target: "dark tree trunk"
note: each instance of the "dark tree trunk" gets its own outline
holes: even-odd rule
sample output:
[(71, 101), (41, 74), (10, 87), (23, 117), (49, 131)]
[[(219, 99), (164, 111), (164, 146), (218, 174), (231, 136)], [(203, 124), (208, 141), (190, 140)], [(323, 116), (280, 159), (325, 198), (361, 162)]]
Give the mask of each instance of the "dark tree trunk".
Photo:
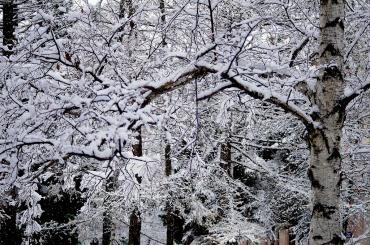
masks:
[(164, 23), (165, 23), (166, 19), (165, 12), (165, 2), (164, 0), (160, 0), (159, 7), (160, 7), (161, 15), (161, 22)]
[[(127, 18), (132, 18), (134, 14), (135, 10), (132, 0), (120, 0), (119, 5), (119, 17), (120, 19)], [(131, 19), (129, 23), (130, 28), (129, 33), (129, 38), (127, 42), (127, 43), (124, 44), (128, 46), (126, 47), (129, 48), (130, 48), (131, 40), (132, 36), (134, 36), (135, 23), (133, 19)], [(124, 35), (122, 34), (119, 38), (120, 42), (124, 41), (123, 40)], [(133, 55), (132, 54), (132, 51), (129, 49), (129, 56)], [(122, 31), (124, 28), (124, 26), (122, 26), (119, 31)]]
[[(166, 213), (167, 211), (166, 218), (166, 229), (167, 227), (166, 234), (166, 245), (173, 245), (174, 243), (174, 218), (173, 209), (171, 204), (171, 200), (168, 200), (166, 204)], [(168, 178), (172, 173), (171, 150), (171, 145), (165, 137), (165, 156), (164, 154), (165, 160), (165, 174)]]
[[(129, 235), (129, 244), (127, 245), (140, 245), (141, 229), (141, 220), (140, 213), (136, 207), (132, 212), (130, 216)], [(143, 154), (142, 136), (141, 127), (139, 127), (137, 131), (137, 133), (136, 138), (135, 136), (136, 141), (132, 146), (132, 151), (134, 156), (141, 157)], [(138, 179), (142, 177), (140, 176), (134, 176)]]
[(120, 1), (119, 10), (119, 18), (122, 19), (125, 17), (125, 1), (123, 0)]
[(162, 45), (165, 46), (167, 45), (166, 38), (165, 21), (166, 23), (165, 6), (165, 1), (163, 0), (159, 0), (160, 2), (159, 1), (159, 6), (161, 14), (160, 20), (161, 19), (162, 36)]
[(141, 221), (140, 212), (136, 209), (131, 213), (130, 217), (129, 236), (129, 240), (128, 245), (140, 245), (141, 224)]
[(171, 153), (171, 147), (169, 143), (166, 143), (165, 148), (165, 174), (167, 177), (171, 175), (172, 174), (172, 170)]
[(103, 232), (102, 241), (102, 245), (110, 245), (110, 243), (112, 235), (112, 224), (113, 226), (111, 213), (109, 210), (105, 210), (103, 214)]
[(104, 213), (103, 214), (103, 232), (102, 245), (108, 245), (112, 244), (112, 241), (114, 237), (114, 224), (112, 219), (112, 215), (110, 203), (109, 193), (113, 192), (117, 189), (118, 185), (118, 181), (119, 171), (115, 170), (112, 175), (106, 180), (105, 189), (108, 194), (108, 195), (104, 200), (103, 205), (105, 209)]
[[(120, 0), (119, 9), (119, 18), (121, 18), (121, 19), (125, 17), (130, 18), (133, 16), (135, 10), (133, 5), (133, 1), (131, 0)], [(130, 20), (130, 24), (131, 32), (135, 25), (135, 22), (132, 20)]]
[(211, 36), (211, 40), (214, 44), (215, 40), (215, 26), (214, 21), (213, 10), (212, 1), (210, 0), (208, 0), (208, 5), (210, 20)]
[(221, 162), (221, 166), (226, 170), (230, 177), (233, 177), (233, 168), (231, 154), (231, 146), (230, 142), (227, 141), (221, 144), (220, 158)]
[(5, 48), (3, 51), (3, 55), (8, 57), (13, 53), (13, 49), (15, 44), (15, 36), (14, 32), (17, 25), (17, 4), (12, 0), (4, 0), (3, 2), (2, 0), (3, 20), (3, 46), (4, 44)]
[(134, 156), (138, 156), (139, 157), (143, 156), (142, 139), (141, 131), (141, 127), (137, 130), (137, 134), (135, 138), (136, 142), (132, 145), (132, 152)]
[(166, 245), (173, 245), (174, 243), (174, 225), (175, 227), (174, 220), (174, 215), (172, 211), (172, 207), (170, 203), (168, 201), (167, 206), (166, 225), (167, 225), (166, 236)]

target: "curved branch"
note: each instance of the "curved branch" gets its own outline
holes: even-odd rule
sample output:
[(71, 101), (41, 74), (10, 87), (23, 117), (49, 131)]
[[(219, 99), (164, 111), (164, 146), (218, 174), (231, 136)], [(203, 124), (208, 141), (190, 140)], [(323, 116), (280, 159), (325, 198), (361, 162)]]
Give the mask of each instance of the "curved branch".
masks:
[(304, 47), (308, 44), (309, 40), (308, 36), (307, 38), (306, 38), (301, 42), (299, 44), (294, 50), (291, 54), (290, 63), (289, 62), (289, 67), (293, 67), (295, 61), (298, 55)]
[(370, 89), (370, 78), (366, 83), (354, 90), (349, 94), (343, 98), (338, 102), (337, 106), (335, 106), (332, 112), (333, 113), (337, 112), (341, 110), (344, 111), (350, 102), (352, 101), (360, 95)]
[[(235, 87), (245, 92), (250, 96), (257, 99), (269, 102), (281, 108), (295, 116), (307, 126), (317, 126), (315, 121), (299, 107), (288, 99), (289, 98), (274, 91), (271, 91), (269, 88), (259, 87), (240, 78), (233, 72), (226, 72), (218, 67), (216, 66), (205, 64), (195, 64), (187, 66), (189, 67), (178, 72), (170, 78), (157, 84), (142, 86), (150, 90), (140, 108), (142, 108), (149, 104), (152, 100), (160, 95), (171, 91), (192, 81), (197, 78), (203, 77), (209, 74), (220, 74), (221, 78), (229, 81), (229, 83), (224, 83), (210, 91), (200, 98), (208, 97), (217, 93), (229, 87)], [(209, 96), (205, 95), (208, 93)]]
[(192, 64), (186, 68), (178, 72), (173, 76), (166, 80), (159, 83), (160, 84), (146, 85), (142, 87), (149, 89), (150, 91), (145, 97), (145, 101), (141, 104), (141, 108), (146, 106), (153, 100), (159, 96), (174, 90), (179, 87), (183, 86), (196, 79), (204, 76), (210, 73), (216, 73), (219, 71), (205, 67), (200, 67)]
[(250, 96), (256, 99), (266, 101), (279, 107), (290, 113), (295, 116), (307, 126), (317, 126), (314, 120), (300, 108), (297, 105), (290, 101), (288, 97), (280, 94), (274, 91), (270, 91), (269, 88), (258, 87), (255, 85), (239, 78), (236, 74), (228, 73), (221, 73), (221, 77), (230, 81), (237, 87), (244, 91)]
[(198, 99), (199, 101), (207, 99), (220, 92), (224, 90), (225, 89), (235, 87), (235, 85), (228, 81), (229, 82), (226, 82), (222, 83), (215, 87), (199, 94)]

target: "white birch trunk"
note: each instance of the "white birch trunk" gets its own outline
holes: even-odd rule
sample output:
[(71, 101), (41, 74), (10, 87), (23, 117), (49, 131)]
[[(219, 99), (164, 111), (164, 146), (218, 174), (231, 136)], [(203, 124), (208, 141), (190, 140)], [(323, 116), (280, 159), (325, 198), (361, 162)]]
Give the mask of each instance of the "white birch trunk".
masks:
[(309, 244), (343, 244), (341, 233), (342, 231), (342, 221), (340, 209), (341, 163), (340, 147), (344, 117), (344, 108), (338, 108), (338, 104), (339, 98), (343, 95), (344, 83), (342, 75), (343, 57), (344, 27), (343, 23), (344, 15), (344, 0), (320, 0), (320, 9), (320, 73), (316, 87), (316, 92), (312, 100), (312, 104), (318, 106), (318, 111), (312, 115), (316, 121), (321, 123), (320, 128), (309, 128), (310, 158), (310, 168), (308, 173), (312, 184), (312, 216), (310, 228)]

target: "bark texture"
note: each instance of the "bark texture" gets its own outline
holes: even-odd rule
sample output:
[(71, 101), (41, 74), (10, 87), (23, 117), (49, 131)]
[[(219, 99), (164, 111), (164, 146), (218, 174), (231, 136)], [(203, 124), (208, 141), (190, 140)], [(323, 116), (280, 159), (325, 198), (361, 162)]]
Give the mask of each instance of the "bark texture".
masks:
[(320, 74), (316, 86), (316, 90), (311, 102), (317, 109), (311, 116), (322, 125), (315, 127), (309, 127), (310, 165), (308, 172), (312, 187), (312, 216), (310, 228), (309, 244), (343, 244), (341, 233), (342, 231), (342, 219), (340, 213), (341, 162), (340, 148), (344, 118), (344, 112), (345, 108), (338, 108), (340, 99), (343, 94), (344, 86), (344, 82), (342, 74), (343, 60), (342, 51), (344, 47), (344, 26), (343, 22), (344, 16), (344, 0), (320, 0), (320, 50), (319, 54)]

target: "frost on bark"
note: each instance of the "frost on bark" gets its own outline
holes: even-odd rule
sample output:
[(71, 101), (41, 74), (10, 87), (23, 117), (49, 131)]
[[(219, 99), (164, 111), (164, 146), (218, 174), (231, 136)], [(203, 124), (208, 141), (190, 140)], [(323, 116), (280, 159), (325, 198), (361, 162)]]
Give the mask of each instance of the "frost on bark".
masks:
[(341, 237), (342, 227), (342, 219), (340, 213), (341, 160), (340, 147), (344, 117), (344, 108), (337, 108), (341, 106), (339, 101), (344, 89), (344, 82), (342, 73), (343, 61), (343, 54), (344, 26), (343, 22), (344, 16), (344, 0), (320, 0), (320, 49), (319, 56), (320, 72), (316, 86), (316, 92), (313, 97), (311, 103), (318, 108), (311, 116), (322, 125), (309, 128), (310, 166), (308, 173), (312, 187), (312, 216), (310, 228), (309, 244), (344, 244)]

